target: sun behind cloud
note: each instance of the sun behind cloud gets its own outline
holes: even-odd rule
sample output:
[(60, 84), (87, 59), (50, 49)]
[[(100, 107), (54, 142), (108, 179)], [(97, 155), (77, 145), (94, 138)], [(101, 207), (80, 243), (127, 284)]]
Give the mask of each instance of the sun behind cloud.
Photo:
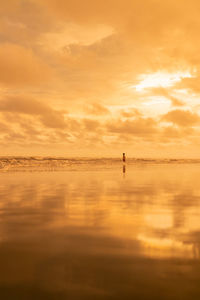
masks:
[(148, 88), (152, 88), (161, 87), (166, 88), (174, 86), (177, 82), (179, 82), (184, 78), (190, 78), (193, 76), (188, 72), (181, 72), (169, 73), (162, 71), (157, 71), (159, 72), (148, 74), (143, 74), (138, 77), (139, 79), (139, 83), (132, 88), (134, 88), (139, 92), (144, 90)]

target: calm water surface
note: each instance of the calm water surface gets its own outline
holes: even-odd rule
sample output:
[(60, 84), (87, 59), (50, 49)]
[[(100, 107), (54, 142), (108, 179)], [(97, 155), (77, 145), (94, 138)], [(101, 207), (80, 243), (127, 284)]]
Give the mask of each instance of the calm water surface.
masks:
[(135, 165), (127, 166), (124, 174), (121, 165), (107, 169), (96, 170), (88, 165), (87, 170), (76, 170), (61, 172), (16, 172), (0, 173), (0, 299), (28, 300), (37, 299), (81, 299), (143, 299), (172, 299), (177, 300), (200, 299), (200, 164), (165, 164), (155, 165)]

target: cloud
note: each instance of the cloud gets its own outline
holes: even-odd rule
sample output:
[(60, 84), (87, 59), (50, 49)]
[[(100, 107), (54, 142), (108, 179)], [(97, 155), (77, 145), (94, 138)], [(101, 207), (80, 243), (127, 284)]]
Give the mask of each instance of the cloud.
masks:
[(24, 86), (22, 87), (32, 86), (36, 85), (39, 86), (51, 78), (52, 72), (49, 66), (43, 61), (34, 53), (32, 49), (23, 47), (19, 45), (7, 43), (0, 43), (0, 70), (1, 68), (0, 77), (0, 84), (8, 86)]
[(121, 116), (127, 118), (138, 117), (142, 117), (142, 114), (138, 109), (134, 108), (130, 108), (126, 110), (121, 110), (120, 112)]
[(183, 144), (186, 138), (187, 140), (187, 142), (191, 142), (191, 138), (199, 135), (198, 130), (197, 132), (191, 127), (176, 127), (169, 125), (171, 126), (166, 126), (161, 129), (161, 133), (159, 139), (161, 143), (165, 143), (165, 144), (173, 142), (174, 144), (182, 142)]
[(159, 96), (163, 96), (170, 100), (173, 107), (174, 106), (184, 106), (184, 102), (183, 102), (177, 98), (173, 96), (170, 94), (170, 90), (166, 89), (168, 88), (158, 87), (160, 88), (155, 88), (149, 89), (150, 94), (151, 94)]
[(98, 127), (99, 129), (100, 123), (98, 121), (89, 119), (84, 119), (83, 122), (84, 126), (87, 131), (96, 131), (97, 129)]
[(174, 124), (182, 127), (193, 126), (200, 124), (200, 117), (198, 114), (183, 110), (173, 110), (162, 116), (161, 120), (164, 121), (170, 122)]
[(9, 126), (6, 124), (2, 122), (0, 122), (0, 134), (4, 134), (8, 132), (10, 132)]
[[(194, 77), (190, 78), (185, 78), (178, 84), (177, 85), (178, 88), (189, 89), (190, 91), (191, 92), (189, 93), (194, 92), (198, 94), (200, 93), (200, 74), (198, 73), (196, 73)], [(199, 62), (200, 64), (200, 61)]]
[(52, 51), (64, 51), (62, 50), (70, 51), (70, 45), (88, 46), (92, 45), (113, 34), (113, 30), (111, 27), (100, 24), (92, 27), (90, 26), (79, 25), (75, 23), (64, 23), (54, 32), (48, 32), (40, 35), (38, 42), (44, 49)]
[(33, 116), (38, 116), (39, 120), (41, 121), (44, 126), (51, 128), (59, 128), (64, 129), (67, 125), (64, 119), (62, 112), (57, 111), (53, 109), (49, 106), (41, 102), (30, 97), (18, 96), (11, 96), (1, 100), (0, 101), (0, 111), (2, 112), (6, 112), (14, 114), (23, 114)]
[(153, 135), (157, 133), (158, 131), (157, 124), (155, 120), (151, 118), (142, 118), (140, 117), (133, 120), (129, 120), (123, 121), (121, 120), (117, 120), (113, 122), (108, 122), (106, 127), (109, 133), (114, 133), (127, 135), (131, 135), (137, 137), (148, 137), (149, 135)]
[(86, 106), (85, 106), (84, 110), (87, 114), (97, 116), (101, 116), (106, 115), (110, 113), (109, 109), (102, 105), (98, 103), (92, 103), (94, 104), (90, 104)]

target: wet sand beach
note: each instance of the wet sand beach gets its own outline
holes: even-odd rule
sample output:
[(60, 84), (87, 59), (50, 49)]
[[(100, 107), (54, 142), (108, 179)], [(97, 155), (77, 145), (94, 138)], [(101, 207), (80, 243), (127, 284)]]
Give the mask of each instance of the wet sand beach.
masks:
[(54, 171), (23, 169), (0, 172), (0, 294), (2, 299), (28, 300), (39, 299), (144, 299), (188, 300), (200, 298), (199, 280), (200, 276), (200, 187), (199, 183), (200, 165), (196, 163), (155, 163), (127, 163), (125, 169), (121, 163), (107, 162), (103, 164), (92, 161), (85, 164), (76, 164), (67, 169)]

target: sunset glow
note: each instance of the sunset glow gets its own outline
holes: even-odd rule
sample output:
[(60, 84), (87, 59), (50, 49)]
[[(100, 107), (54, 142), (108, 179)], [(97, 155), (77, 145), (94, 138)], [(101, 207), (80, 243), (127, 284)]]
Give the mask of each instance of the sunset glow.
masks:
[(104, 1), (78, 0), (61, 1), (51, 0), (11, 0), (0, 3), (0, 31), (1, 35), (0, 48), (0, 138), (2, 155), (35, 155), (116, 157), (125, 150), (132, 157), (159, 157), (199, 157), (200, 149), (199, 137), (200, 131), (200, 80), (199, 35), (200, 23), (198, 1), (177, 0), (175, 5), (173, 1), (135, 0)]

